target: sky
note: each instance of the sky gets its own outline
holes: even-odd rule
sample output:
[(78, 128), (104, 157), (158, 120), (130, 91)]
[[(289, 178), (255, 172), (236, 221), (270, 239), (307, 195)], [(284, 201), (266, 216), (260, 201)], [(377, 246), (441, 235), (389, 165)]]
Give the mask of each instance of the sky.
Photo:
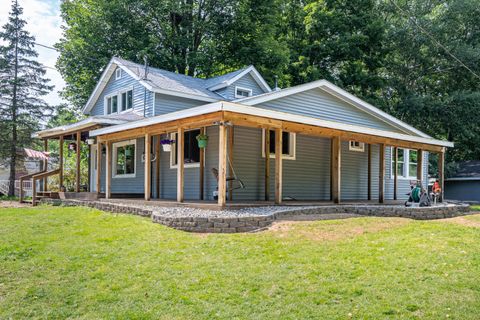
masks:
[[(27, 21), (26, 29), (36, 38), (36, 42), (48, 46), (53, 46), (60, 38), (62, 33), (61, 26), (62, 21), (60, 15), (60, 0), (17, 0), (24, 11), (23, 19)], [(46, 76), (51, 80), (50, 84), (55, 86), (54, 91), (45, 97), (46, 102), (52, 105), (56, 105), (63, 101), (59, 96), (58, 92), (62, 90), (65, 84), (59, 72), (50, 68), (46, 68)], [(38, 61), (46, 66), (54, 68), (58, 54), (56, 51), (36, 46), (36, 50), (39, 55)], [(4, 26), (8, 20), (8, 15), (11, 9), (11, 0), (0, 0), (0, 27)]]

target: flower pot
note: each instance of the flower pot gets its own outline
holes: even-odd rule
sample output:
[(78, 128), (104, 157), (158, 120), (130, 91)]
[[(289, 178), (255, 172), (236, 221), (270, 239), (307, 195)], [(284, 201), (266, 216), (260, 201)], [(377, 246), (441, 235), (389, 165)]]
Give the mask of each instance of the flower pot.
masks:
[(197, 140), (198, 142), (199, 149), (200, 148), (206, 148), (208, 143), (208, 139), (201, 139)]
[(162, 144), (163, 151), (168, 152), (172, 151), (171, 150), (171, 146), (172, 148), (171, 144)]

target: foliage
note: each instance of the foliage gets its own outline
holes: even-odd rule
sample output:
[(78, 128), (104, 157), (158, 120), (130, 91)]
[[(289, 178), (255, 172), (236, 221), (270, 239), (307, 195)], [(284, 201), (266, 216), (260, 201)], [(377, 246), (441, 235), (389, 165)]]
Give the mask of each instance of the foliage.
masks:
[(46, 119), (52, 110), (41, 98), (54, 88), (48, 84), (49, 80), (45, 78), (45, 69), (36, 59), (38, 55), (33, 48), (35, 39), (25, 29), (26, 21), (22, 19), (23, 10), (18, 4), (16, 0), (14, 0), (7, 24), (5, 24), (0, 32), (0, 137), (0, 158), (8, 158), (10, 163), (10, 186), (9, 195), (14, 195), (14, 182), (16, 175), (17, 149), (32, 145), (31, 134), (40, 127), (41, 121)]
[(477, 319), (480, 306), (480, 234), (477, 228), (439, 221), (418, 221), (396, 218), (360, 218), (341, 220), (288, 223), (264, 232), (240, 234), (193, 234), (171, 229), (136, 216), (110, 214), (86, 208), (40, 207), (19, 209), (0, 209), (0, 284), (0, 318), (57, 318), (224, 319), (383, 319), (387, 318), (410, 319)]

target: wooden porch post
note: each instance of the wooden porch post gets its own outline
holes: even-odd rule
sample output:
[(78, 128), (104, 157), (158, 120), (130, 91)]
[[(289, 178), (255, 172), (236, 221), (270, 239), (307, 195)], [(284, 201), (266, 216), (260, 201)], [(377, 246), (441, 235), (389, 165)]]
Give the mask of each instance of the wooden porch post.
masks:
[(332, 199), (334, 203), (340, 203), (341, 199), (341, 142), (340, 137), (333, 137), (332, 139), (331, 170), (332, 194)]
[[(233, 163), (233, 158), (234, 138), (234, 127), (229, 125), (228, 130), (228, 159), (229, 157), (231, 163), (229, 163), (228, 168), (228, 177), (232, 177), (233, 175), (233, 167), (232, 169)], [(228, 199), (229, 201), (233, 201), (233, 181), (229, 181), (228, 184)]]
[(283, 137), (283, 133), (282, 129), (277, 128), (275, 131), (275, 204), (282, 204), (282, 196), (283, 180), (282, 182), (283, 174), (282, 153)]
[(444, 175), (445, 155), (445, 149), (444, 149), (439, 153), (438, 158), (438, 166), (439, 178), (439, 182), (441, 190), (440, 195), (440, 202), (443, 202), (444, 198)]
[[(199, 157), (200, 157), (200, 161), (199, 166), (200, 164), (199, 175), (199, 196), (200, 200), (204, 200), (204, 179), (205, 173), (204, 175), (205, 163), (205, 148), (200, 148), (200, 152)], [(201, 127), (200, 132), (201, 134), (205, 134), (205, 127)]]
[(177, 202), (184, 202), (184, 128), (178, 128), (177, 133), (177, 142), (176, 140), (177, 146)]
[(226, 128), (223, 124), (219, 126), (219, 147), (218, 180), (218, 205), (223, 208), (226, 204), (226, 181), (227, 175), (226, 177), (227, 158), (226, 160), (227, 154), (227, 133)]
[(383, 203), (384, 201), (384, 195), (385, 183), (384, 179), (385, 175), (385, 144), (380, 144), (379, 153), (379, 203)]
[(63, 183), (63, 170), (64, 172), (63, 165), (63, 148), (64, 140), (63, 136), (60, 136), (59, 139), (59, 191), (62, 191)]
[[(417, 173), (416, 171), (417, 180), (421, 182), (420, 183), (423, 189), (423, 174), (422, 176), (423, 170), (423, 151), (422, 149), (418, 149), (417, 152)], [(427, 185), (428, 187), (428, 184)]]
[(371, 180), (372, 166), (372, 158), (371, 160), (372, 154), (372, 144), (368, 144), (367, 167), (367, 200), (371, 200), (371, 188), (372, 184)]
[(111, 151), (112, 144), (109, 140), (106, 143), (106, 179), (105, 186), (106, 184), (105, 196), (106, 200), (111, 198), (111, 185), (112, 165), (112, 149)]
[[(45, 177), (43, 180), (43, 191), (48, 191), (48, 177)], [(48, 151), (48, 139), (44, 139), (44, 152), (47, 153)], [(47, 172), (48, 170), (48, 159), (47, 157), (44, 161), (44, 168)]]
[(155, 152), (156, 164), (155, 162), (156, 168), (155, 174), (156, 198), (160, 200), (160, 168), (161, 170), (160, 163), (160, 159), (161, 153), (160, 155), (161, 141), (161, 135), (158, 135), (156, 140), (155, 147)]
[(146, 132), (145, 137), (145, 143), (144, 141), (145, 146), (144, 150), (145, 154), (144, 159), (145, 160), (144, 165), (145, 163), (144, 172), (144, 194), (145, 200), (149, 201), (151, 198), (151, 134)]
[(80, 172), (81, 152), (81, 133), (80, 131), (76, 133), (76, 179), (75, 190), (76, 192), (80, 192)]
[(270, 130), (267, 126), (267, 128), (265, 128), (265, 147), (264, 145), (265, 151), (264, 150), (265, 155), (265, 164), (264, 181), (265, 201), (269, 201), (270, 197)]
[(397, 170), (398, 164), (398, 147), (394, 147), (393, 150), (393, 156), (392, 154), (394, 161), (393, 169), (394, 179), (394, 200), (397, 200), (398, 196), (397, 194), (398, 192), (398, 174)]
[(102, 144), (97, 138), (97, 143), (96, 162), (96, 168), (97, 166), (96, 175), (96, 190), (97, 194), (100, 194), (101, 192), (101, 169), (102, 149)]

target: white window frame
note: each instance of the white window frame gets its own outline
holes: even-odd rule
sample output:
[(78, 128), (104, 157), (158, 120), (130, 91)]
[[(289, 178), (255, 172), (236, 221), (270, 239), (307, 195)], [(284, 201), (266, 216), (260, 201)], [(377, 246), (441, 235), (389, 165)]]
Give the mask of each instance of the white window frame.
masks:
[[(289, 149), (290, 153), (287, 155), (282, 154), (282, 159), (287, 160), (296, 160), (296, 133), (291, 132), (287, 132), (289, 133)], [(266, 130), (262, 128), (262, 158), (265, 158), (265, 134)], [(270, 154), (270, 158), (273, 159), (275, 158), (275, 154), (273, 153), (274, 154)], [(275, 141), (270, 141), (271, 145), (273, 143), (274, 145)]]
[[(119, 112), (117, 113), (124, 113), (132, 111), (134, 108), (133, 109), (134, 101), (134, 96), (133, 98), (134, 93), (133, 86), (130, 87), (126, 88), (125, 88), (119, 91), (118, 94), (118, 98), (117, 98), (119, 102), (118, 104), (119, 106), (118, 110)], [(122, 95), (123, 93), (127, 93), (128, 91), (132, 91), (132, 105), (130, 109), (121, 110), (123, 109)]]
[[(406, 180), (417, 180), (416, 171), (413, 176), (411, 175), (410, 168), (410, 151), (414, 151), (418, 153), (420, 151), (419, 150), (402, 148), (398, 148), (400, 151), (400, 149), (404, 150), (403, 172), (403, 174), (401, 175), (397, 175), (398, 180), (399, 179)], [(391, 179), (394, 179), (395, 172), (394, 169), (394, 161), (395, 156), (394, 147), (390, 147), (390, 154), (391, 162), (390, 167)], [(419, 164), (418, 161), (418, 154), (417, 155), (417, 167), (422, 165), (422, 177), (423, 175), (423, 164)], [(408, 175), (406, 174), (408, 171)]]
[[(365, 150), (365, 144), (364, 142), (360, 142), (355, 140), (350, 140), (349, 143), (349, 151), (360, 152), (364, 152)], [(357, 143), (358, 145), (358, 146), (356, 145)]]
[(117, 68), (115, 71), (115, 80), (118, 80), (122, 78), (122, 70), (121, 68)]
[(248, 92), (248, 97), (251, 97), (253, 93), (252, 89), (238, 86), (235, 86), (235, 98), (246, 98), (246, 97), (242, 95), (238, 95), (237, 92), (239, 90), (243, 91)]
[[(178, 164), (179, 163), (175, 164), (175, 159), (177, 155), (176, 146), (177, 141), (176, 136), (177, 133), (170, 133), (170, 139), (175, 141), (176, 142), (172, 144), (172, 148), (170, 154), (170, 169), (176, 169), (178, 168)], [(200, 162), (196, 162), (198, 163), (184, 163), (184, 168), (200, 168)], [(195, 128), (193, 129), (185, 130), (184, 132), (192, 131), (196, 130), (200, 130), (200, 128)], [(204, 152), (204, 161), (206, 152)]]
[[(112, 178), (135, 178), (136, 176), (137, 160), (137, 152), (138, 152), (136, 139), (131, 139), (133, 140), (129, 140), (113, 143), (112, 146), (112, 151), (113, 153), (112, 158)], [(120, 147), (125, 146), (127, 145), (134, 145), (135, 147), (134, 164), (134, 173), (130, 174), (117, 174), (117, 149)]]
[[(114, 93), (112, 93), (104, 96), (104, 114), (106, 115), (113, 114), (117, 114), (119, 110), (119, 99), (118, 92)], [(112, 98), (116, 96), (117, 98), (117, 111), (115, 112), (108, 113), (108, 107), (107, 102), (109, 98)]]

